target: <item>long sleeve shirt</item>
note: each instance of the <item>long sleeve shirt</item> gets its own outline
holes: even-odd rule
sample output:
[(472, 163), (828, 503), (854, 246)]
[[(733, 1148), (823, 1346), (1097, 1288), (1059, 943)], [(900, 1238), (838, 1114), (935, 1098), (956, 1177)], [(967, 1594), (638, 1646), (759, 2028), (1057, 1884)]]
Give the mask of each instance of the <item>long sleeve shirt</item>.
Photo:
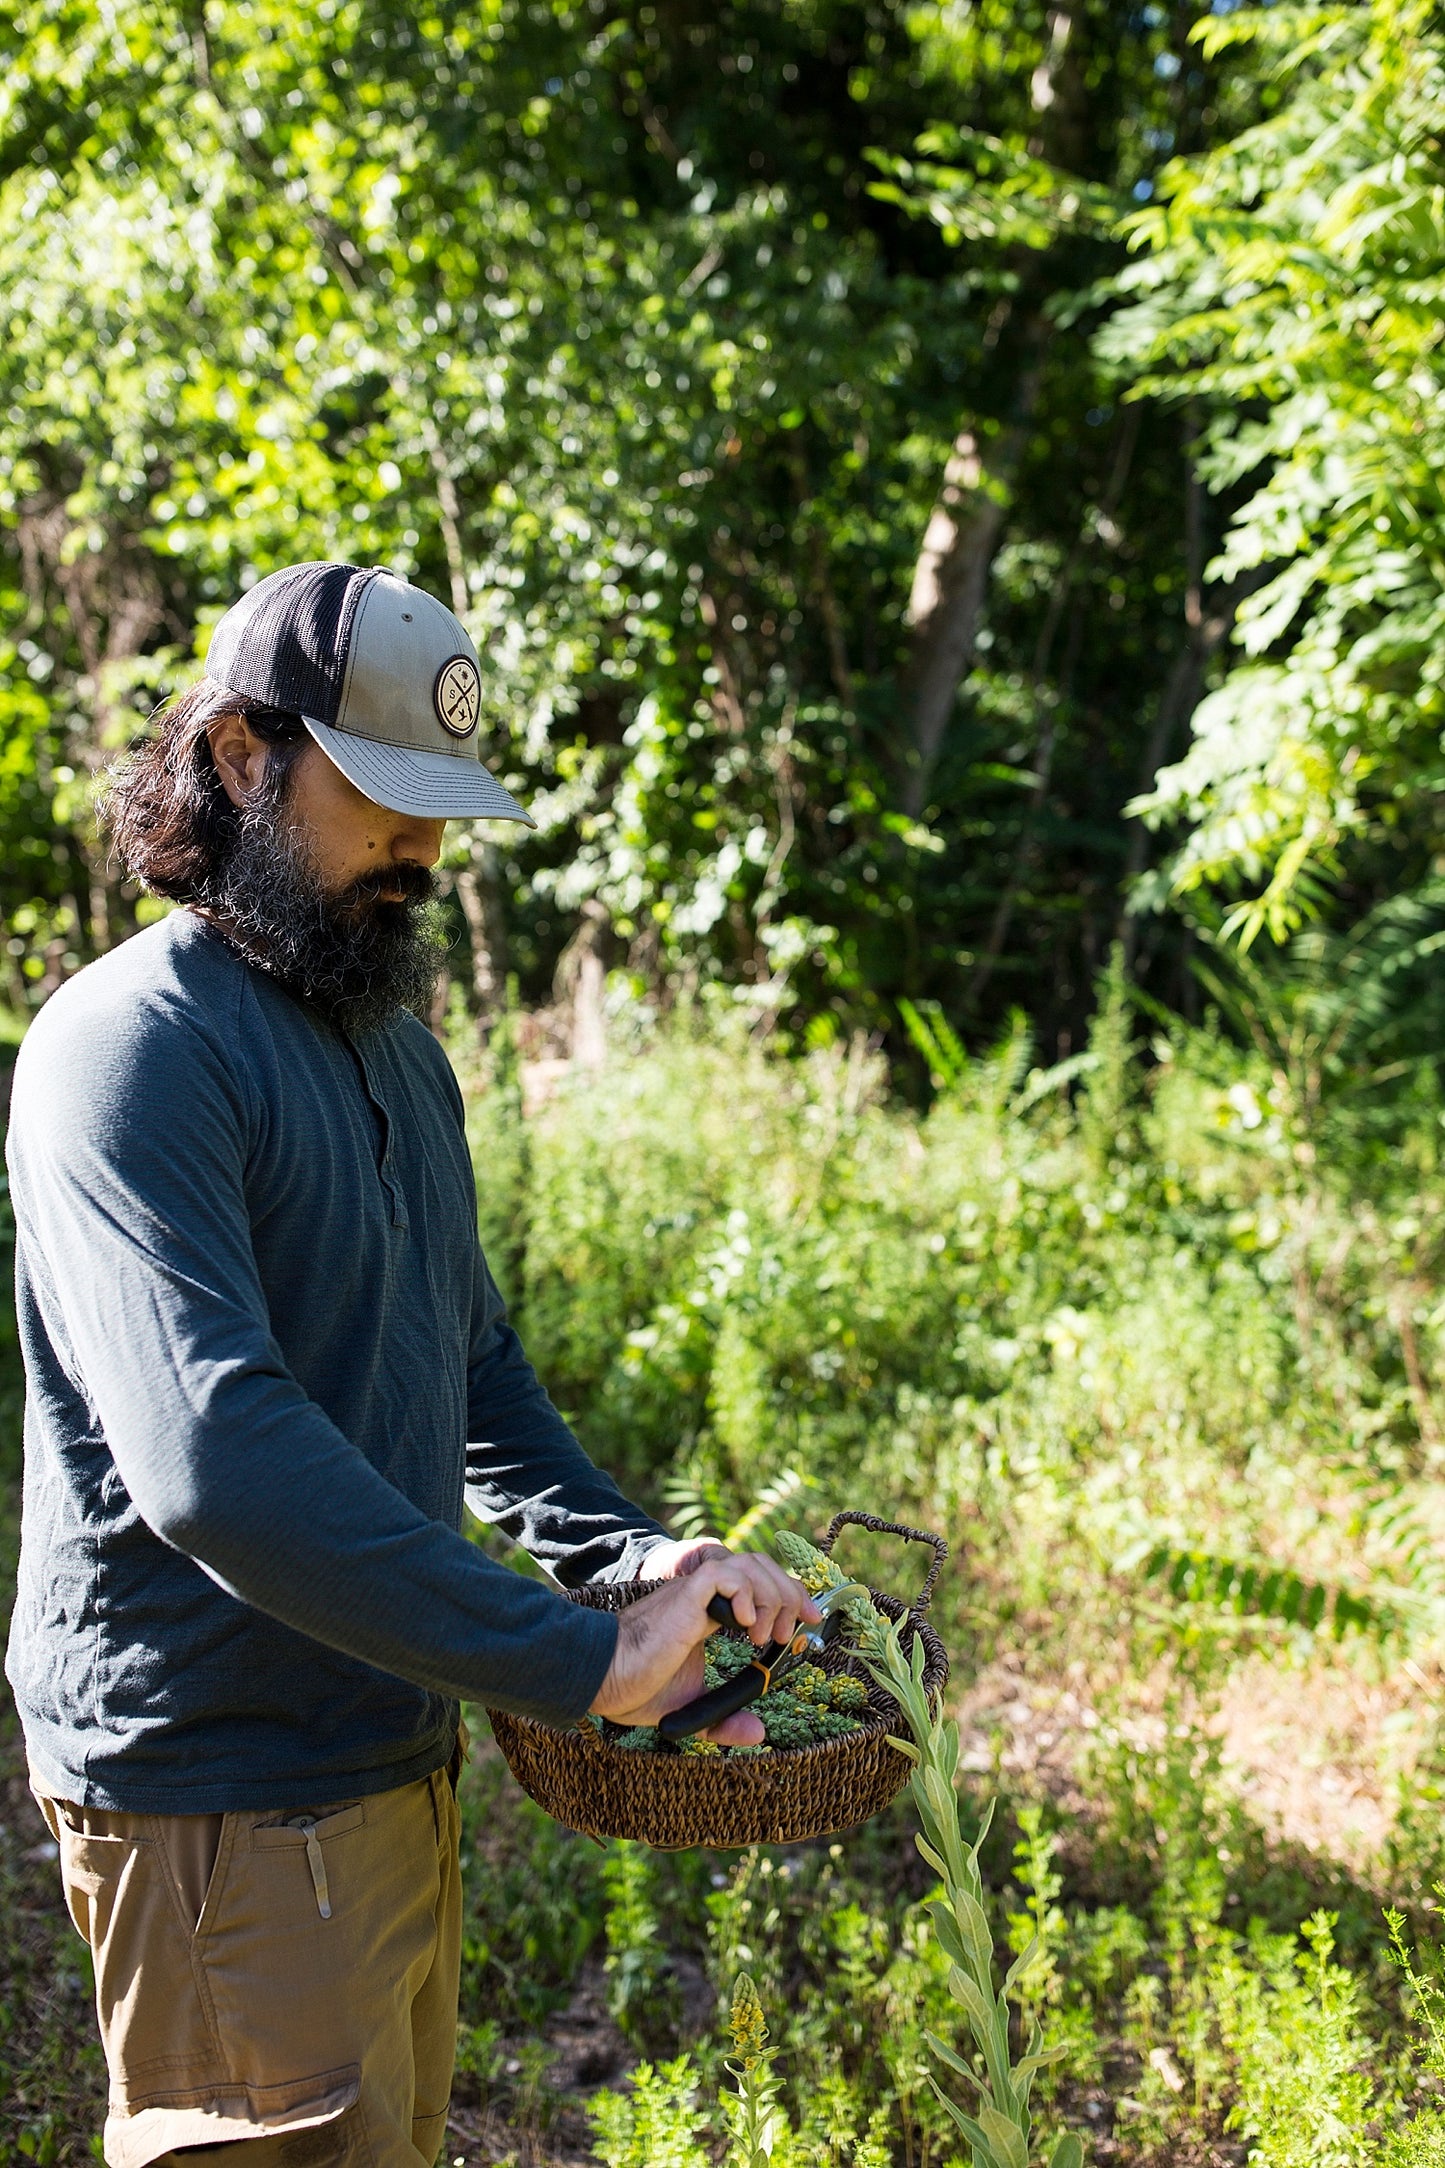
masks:
[(16, 1069), (8, 1152), (16, 1223), (18, 1320), (28, 1378), (20, 1580), (7, 1663), (38, 1784), (78, 1803), (128, 1811), (201, 1812), (330, 1801), (411, 1781), (446, 1762), (462, 1697), (564, 1723), (588, 1708), (611, 1663), (616, 1621), (492, 1563), (462, 1534), (463, 1504), (516, 1539), (563, 1584), (632, 1576), (665, 1533), (589, 1462), (527, 1361), (481, 1253), (460, 1093), (441, 1048), (413, 1017), (351, 1039), (244, 961), (202, 919), (180, 910), (80, 973), (53, 997), (27, 1035)]

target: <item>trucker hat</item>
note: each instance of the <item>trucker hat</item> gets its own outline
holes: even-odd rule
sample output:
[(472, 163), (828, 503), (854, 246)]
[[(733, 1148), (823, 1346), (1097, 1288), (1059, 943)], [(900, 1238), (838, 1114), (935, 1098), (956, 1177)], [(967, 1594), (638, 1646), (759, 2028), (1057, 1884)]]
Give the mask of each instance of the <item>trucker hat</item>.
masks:
[(308, 732), (339, 770), (370, 799), (395, 812), (431, 818), (498, 818), (536, 824), (482, 764), (478, 745), (481, 681), (476, 649), (457, 617), (435, 598), (390, 571), (328, 562), (309, 562), (283, 568), (257, 583), (215, 626), (205, 665), (205, 678), (240, 697), (299, 714)]

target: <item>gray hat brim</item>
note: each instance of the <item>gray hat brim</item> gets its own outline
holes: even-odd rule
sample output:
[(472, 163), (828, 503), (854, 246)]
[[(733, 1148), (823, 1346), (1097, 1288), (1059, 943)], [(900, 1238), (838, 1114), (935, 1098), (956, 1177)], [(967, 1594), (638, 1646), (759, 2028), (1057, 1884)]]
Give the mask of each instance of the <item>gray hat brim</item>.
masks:
[(485, 818), (513, 820), (535, 829), (536, 823), (477, 759), (388, 744), (336, 729), (305, 714), (301, 717), (309, 734), (336, 767), (366, 796), (389, 810), (415, 817), (446, 819)]

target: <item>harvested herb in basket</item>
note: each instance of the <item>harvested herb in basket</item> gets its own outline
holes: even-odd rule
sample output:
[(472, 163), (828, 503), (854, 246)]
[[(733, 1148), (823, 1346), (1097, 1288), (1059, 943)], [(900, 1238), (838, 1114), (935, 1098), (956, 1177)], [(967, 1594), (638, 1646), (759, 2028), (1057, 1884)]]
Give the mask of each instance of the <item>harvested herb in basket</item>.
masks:
[[(896, 1626), (905, 1633), (923, 1693), (936, 1702), (948, 1678), (947, 1654), (924, 1614), (948, 1549), (942, 1538), (850, 1509), (834, 1515), (822, 1548), (792, 1538), (778, 1544), (779, 1558), (830, 1604), (825, 1613), (822, 1654), (797, 1650), (792, 1677), (773, 1666), (772, 1691), (750, 1701), (761, 1718), (791, 1707), (793, 1718), (832, 1733), (839, 1718), (847, 1730), (792, 1749), (777, 1739), (754, 1749), (710, 1747), (675, 1720), (698, 1702), (666, 1717), (680, 1751), (656, 1751), (663, 1742), (651, 1731), (633, 1735), (622, 1752), (614, 1728), (589, 1719), (563, 1730), (497, 1709), (488, 1711), (498, 1743), (522, 1789), (564, 1826), (603, 1838), (620, 1837), (668, 1850), (793, 1843), (856, 1826), (886, 1808), (908, 1780), (912, 1764), (893, 1736), (904, 1728), (903, 1714), (885, 1690), (863, 1673), (870, 1637)], [(936, 1558), (912, 1606), (886, 1590), (869, 1590), (826, 1563), (837, 1534), (849, 1524), (931, 1546)], [(726, 1701), (746, 1683), (730, 1667), (753, 1664), (757, 1655), (735, 1626), (718, 1617), (724, 1634), (710, 1638), (705, 1651), (712, 1695)], [(572, 1601), (614, 1613), (649, 1594), (647, 1584), (589, 1586), (572, 1593)], [(837, 1688), (838, 1675), (852, 1672), (864, 1699), (855, 1713), (848, 1687)], [(825, 1708), (815, 1674), (828, 1681)]]
[[(758, 1745), (726, 1747), (695, 1735), (680, 1742), (680, 1752), (693, 1756), (754, 1756), (809, 1747), (856, 1732), (867, 1706), (867, 1691), (861, 1680), (845, 1675), (829, 1675), (819, 1664), (800, 1663), (750, 1706), (762, 1722), (766, 1740)], [(801, 1537), (780, 1536), (776, 1546), (785, 1564), (814, 1593), (845, 1583), (845, 1578), (823, 1554)], [(732, 1635), (717, 1635), (704, 1650), (704, 1692), (713, 1689), (746, 1668), (755, 1654), (750, 1644)], [(656, 1727), (639, 1726), (619, 1732), (596, 1725), (611, 1744), (626, 1751), (657, 1752), (666, 1745)]]

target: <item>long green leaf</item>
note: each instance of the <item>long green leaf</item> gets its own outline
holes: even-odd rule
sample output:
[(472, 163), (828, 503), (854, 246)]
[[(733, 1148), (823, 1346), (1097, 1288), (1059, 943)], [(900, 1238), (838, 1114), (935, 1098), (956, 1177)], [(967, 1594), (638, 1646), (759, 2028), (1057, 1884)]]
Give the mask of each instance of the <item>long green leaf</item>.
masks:
[[(988, 2088), (998, 2097), (1007, 2099), (1012, 2089), (1008, 2050), (1008, 2017), (1006, 2008), (991, 2007), (973, 1982), (968, 1981), (955, 1968), (950, 1974), (950, 1991), (966, 2008), (974, 2036), (985, 2057), (988, 2073)], [(941, 2042), (931, 2032), (925, 2035), (931, 2048), (983, 2090), (978, 2073), (965, 2063), (958, 2062), (951, 2051), (945, 2051)]]
[(924, 2037), (931, 2051), (938, 2055), (941, 2061), (976, 2086), (978, 2082), (978, 2074), (969, 2062), (931, 2031), (925, 2030)]
[(985, 2106), (980, 2110), (979, 2121), (1002, 2168), (1028, 2168), (1028, 2147), (1026, 2138), (1011, 2119), (997, 2107)]
[(944, 1899), (932, 1901), (928, 1908), (934, 1933), (945, 1952), (956, 1966), (967, 1968), (970, 1960), (957, 1924)]
[(950, 1892), (951, 1908), (969, 1948), (977, 1977), (983, 1981), (989, 1978), (993, 1956), (993, 1940), (987, 1917), (981, 1905), (963, 1888)]
[(961, 2108), (931, 2076), (929, 2082), (936, 2096), (985, 2163), (987, 2168), (1009, 2168), (1009, 2164), (998, 2159), (982, 2127)]
[(928, 1864), (941, 1876), (946, 1876), (947, 1872), (946, 1862), (940, 1853), (920, 1837), (915, 1836), (915, 1848)]

